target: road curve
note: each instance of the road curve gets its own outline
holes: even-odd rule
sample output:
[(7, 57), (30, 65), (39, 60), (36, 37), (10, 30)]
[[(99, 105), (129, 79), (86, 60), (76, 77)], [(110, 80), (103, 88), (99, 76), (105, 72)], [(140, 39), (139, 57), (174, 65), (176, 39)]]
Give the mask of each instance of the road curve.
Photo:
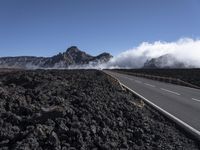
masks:
[(123, 84), (134, 91), (142, 96), (146, 99), (147, 99), (154, 104), (166, 111), (170, 114), (174, 116), (183, 122), (187, 124), (199, 132), (200, 132), (200, 90), (177, 85), (171, 84), (166, 83), (148, 79), (119, 73), (108, 71), (103, 71), (111, 75), (116, 78)]

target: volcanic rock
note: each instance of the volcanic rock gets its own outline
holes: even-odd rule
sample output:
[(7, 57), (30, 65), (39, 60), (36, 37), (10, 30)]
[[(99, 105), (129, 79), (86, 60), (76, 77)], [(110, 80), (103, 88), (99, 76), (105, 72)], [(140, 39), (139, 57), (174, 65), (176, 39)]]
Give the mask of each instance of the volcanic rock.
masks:
[[(82, 150), (89, 149), (195, 149), (200, 149), (199, 143), (193, 139), (157, 111), (146, 105), (139, 107), (130, 103), (130, 101), (136, 101), (138, 97), (122, 89), (118, 82), (101, 71), (91, 70), (45, 70), (25, 71), (19, 70), (19, 71), (11, 72), (4, 74), (0, 74), (0, 105), (0, 149), (15, 149), (19, 150), (24, 149), (36, 149), (45, 150), (49, 149), (66, 150), (70, 149), (73, 150), (78, 149)], [(13, 84), (16, 86), (9, 86)]]

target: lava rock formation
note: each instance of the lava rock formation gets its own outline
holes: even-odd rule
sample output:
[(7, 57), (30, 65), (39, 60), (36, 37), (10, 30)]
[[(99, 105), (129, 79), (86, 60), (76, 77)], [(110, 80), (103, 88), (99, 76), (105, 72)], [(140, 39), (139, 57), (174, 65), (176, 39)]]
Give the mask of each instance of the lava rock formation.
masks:
[(0, 74), (0, 149), (6, 150), (11, 149), (19, 150), (24, 149), (46, 150), (53, 149), (61, 150), (90, 149), (139, 149), (199, 149), (200, 147), (197, 142), (193, 140), (189, 137), (172, 123), (156, 111), (147, 106), (139, 107), (130, 103), (130, 101), (134, 101), (138, 98), (122, 89), (118, 83), (114, 79), (100, 71), (92, 70), (54, 70), (16, 71), (4, 72)]

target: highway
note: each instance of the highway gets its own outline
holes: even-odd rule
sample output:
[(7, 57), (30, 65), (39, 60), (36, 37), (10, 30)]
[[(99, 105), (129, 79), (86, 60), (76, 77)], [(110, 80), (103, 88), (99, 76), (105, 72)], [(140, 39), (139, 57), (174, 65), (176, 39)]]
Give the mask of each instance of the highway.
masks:
[(185, 123), (193, 128), (199, 132), (200, 132), (200, 90), (182, 86), (171, 84), (166, 83), (148, 79), (119, 73), (108, 71), (103, 71), (117, 79), (123, 84), (140, 95), (154, 104)]

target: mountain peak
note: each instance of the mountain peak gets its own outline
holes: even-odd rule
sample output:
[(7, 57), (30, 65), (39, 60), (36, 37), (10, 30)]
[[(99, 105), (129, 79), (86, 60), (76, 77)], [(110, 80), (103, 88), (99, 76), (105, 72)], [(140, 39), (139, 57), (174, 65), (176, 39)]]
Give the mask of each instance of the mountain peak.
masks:
[(69, 47), (66, 51), (66, 53), (75, 53), (80, 52), (80, 51), (77, 46), (73, 46)]
[(67, 68), (72, 65), (72, 66), (77, 65), (85, 65), (89, 64), (98, 65), (98, 63), (104, 63), (108, 61), (109, 61), (112, 56), (108, 53), (103, 53), (97, 56), (92, 56), (83, 51), (79, 50), (78, 47), (74, 46), (70, 46), (64, 53), (58, 53), (60, 54), (50, 57), (11, 57), (13, 58), (8, 57), (4, 57), (0, 58), (0, 68), (29, 68), (27, 69), (36, 68)]
[(77, 46), (72, 46), (68, 48), (66, 52), (74, 51), (78, 52), (76, 51), (80, 51)]

